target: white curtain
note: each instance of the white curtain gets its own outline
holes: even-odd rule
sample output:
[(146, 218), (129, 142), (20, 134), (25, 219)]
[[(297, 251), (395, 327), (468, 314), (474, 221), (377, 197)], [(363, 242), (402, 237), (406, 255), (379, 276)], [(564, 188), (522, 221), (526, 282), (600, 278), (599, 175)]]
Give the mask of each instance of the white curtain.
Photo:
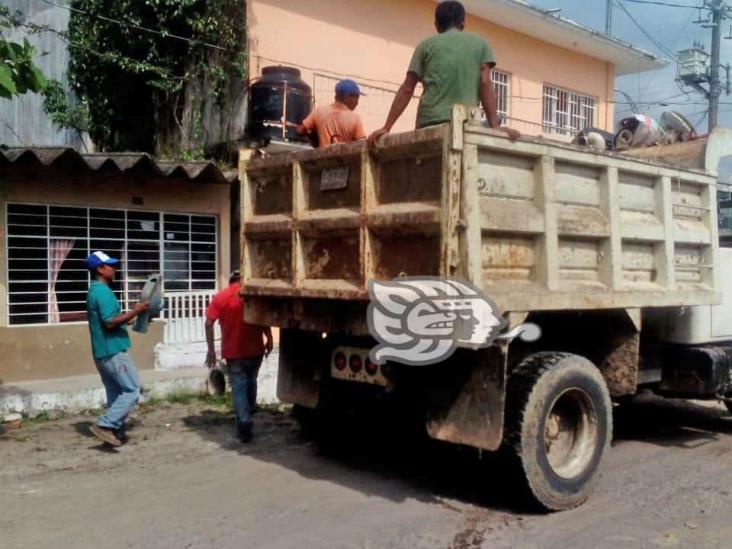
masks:
[(56, 292), (56, 285), (61, 267), (68, 256), (76, 241), (71, 240), (52, 240), (50, 244), (49, 253), (49, 258), (50, 274), (48, 287), (49, 297), (49, 323), (56, 323), (60, 321), (60, 317)]

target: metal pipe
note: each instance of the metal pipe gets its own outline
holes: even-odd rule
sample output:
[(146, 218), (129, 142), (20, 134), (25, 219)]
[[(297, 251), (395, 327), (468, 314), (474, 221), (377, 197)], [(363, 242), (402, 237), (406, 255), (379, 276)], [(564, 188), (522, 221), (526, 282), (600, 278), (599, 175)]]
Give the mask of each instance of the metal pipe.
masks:
[(282, 134), (282, 140), (286, 142), (287, 120), (287, 108), (288, 88), (288, 84), (285, 79), (283, 90), (283, 105), (282, 128), (281, 132)]

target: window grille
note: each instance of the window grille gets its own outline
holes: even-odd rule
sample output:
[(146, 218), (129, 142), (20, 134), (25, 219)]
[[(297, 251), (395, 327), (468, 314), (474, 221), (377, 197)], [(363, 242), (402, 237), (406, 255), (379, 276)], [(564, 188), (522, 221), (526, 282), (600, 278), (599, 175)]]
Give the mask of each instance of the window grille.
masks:
[(595, 125), (597, 106), (596, 100), (592, 97), (573, 92), (550, 85), (545, 84), (543, 88), (543, 132), (564, 135), (573, 135), (585, 128)]
[(45, 324), (86, 320), (86, 295), (90, 279), (84, 261), (91, 251), (101, 250), (123, 261), (112, 288), (125, 310), (137, 301), (146, 278), (153, 273), (162, 272), (167, 293), (216, 289), (217, 219), (213, 216), (142, 211), (9, 203), (6, 212), (8, 303), (8, 324)]
[(494, 69), (491, 72), (492, 80), (494, 85), (497, 101), (497, 112), (503, 123), (509, 116), (510, 94), (510, 73)]

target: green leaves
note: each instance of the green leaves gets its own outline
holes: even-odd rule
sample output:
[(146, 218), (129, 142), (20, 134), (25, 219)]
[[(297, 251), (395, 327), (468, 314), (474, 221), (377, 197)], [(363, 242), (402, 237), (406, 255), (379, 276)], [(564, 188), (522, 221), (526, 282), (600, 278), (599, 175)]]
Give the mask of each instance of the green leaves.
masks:
[(36, 87), (32, 90), (37, 93), (42, 90), (47, 86), (48, 82), (46, 78), (37, 66), (34, 65), (30, 67), (31, 77)]
[(89, 116), (88, 107), (83, 101), (74, 104), (68, 100), (64, 86), (59, 82), (55, 80), (50, 80), (43, 91), (44, 101), (44, 109), (53, 123), (62, 128), (68, 128), (73, 129), (80, 133), (89, 132)]
[(14, 96), (30, 92), (38, 93), (44, 89), (47, 84), (46, 78), (33, 62), (35, 51), (32, 45), (25, 38), (22, 44), (8, 41), (0, 37), (0, 97), (8, 99)]
[[(246, 75), (246, 37), (245, 32), (246, 2), (242, 0), (72, 0), (70, 6), (78, 11), (72, 12), (66, 36), (71, 56), (68, 75), (73, 92), (87, 105), (89, 134), (101, 150), (143, 150), (159, 153), (171, 143), (181, 143), (194, 148), (203, 140), (203, 131), (196, 132), (190, 116), (184, 117), (183, 112), (192, 110), (194, 118), (209, 98), (224, 101), (232, 89), (238, 95)], [(68, 113), (59, 102), (54, 102), (62, 120)]]
[(15, 85), (12, 71), (9, 65), (2, 61), (0, 61), (0, 97), (9, 98), (18, 93)]

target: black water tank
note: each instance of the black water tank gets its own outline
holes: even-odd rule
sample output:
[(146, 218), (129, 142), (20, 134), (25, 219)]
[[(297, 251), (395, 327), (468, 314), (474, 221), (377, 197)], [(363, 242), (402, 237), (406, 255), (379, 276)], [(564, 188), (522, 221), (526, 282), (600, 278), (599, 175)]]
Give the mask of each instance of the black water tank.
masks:
[(297, 134), (294, 127), (282, 124), (283, 117), (292, 124), (300, 124), (312, 109), (312, 91), (302, 78), (299, 70), (291, 67), (281, 66), (270, 66), (262, 68), (262, 76), (253, 83), (250, 88), (248, 134), (252, 138), (263, 141), (271, 139), (304, 142), (309, 140), (309, 136)]

